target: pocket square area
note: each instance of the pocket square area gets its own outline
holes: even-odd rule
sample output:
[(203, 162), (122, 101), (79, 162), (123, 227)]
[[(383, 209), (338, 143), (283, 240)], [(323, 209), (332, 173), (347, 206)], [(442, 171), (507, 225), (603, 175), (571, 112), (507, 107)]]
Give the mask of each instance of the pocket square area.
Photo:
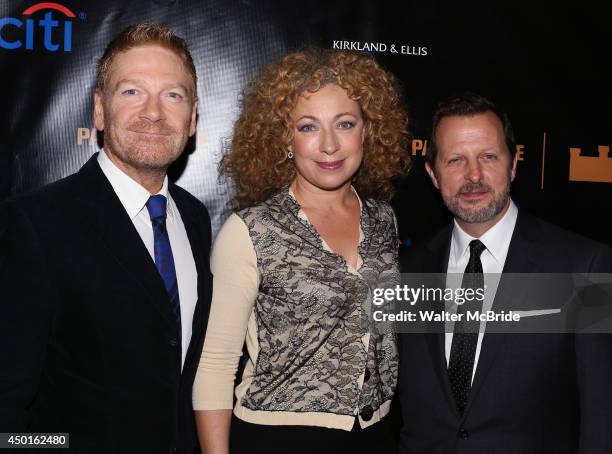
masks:
[(513, 313), (518, 314), (521, 318), (525, 317), (529, 317), (547, 315), (559, 313), (561, 312), (561, 308), (558, 308), (554, 309), (543, 309), (537, 310), (517, 311), (513, 311)]

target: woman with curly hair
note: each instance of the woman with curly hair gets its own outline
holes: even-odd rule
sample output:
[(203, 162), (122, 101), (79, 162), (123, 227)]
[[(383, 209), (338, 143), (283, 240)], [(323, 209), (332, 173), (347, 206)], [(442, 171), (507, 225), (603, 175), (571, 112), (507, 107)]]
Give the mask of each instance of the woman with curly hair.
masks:
[[(221, 163), (221, 172), (235, 181), (237, 211), (230, 216), (217, 237), (212, 253), (213, 301), (202, 355), (194, 387), (194, 406), (202, 450), (205, 454), (298, 452), (337, 453), (394, 452), (396, 441), (387, 417), (397, 381), (397, 352), (393, 334), (377, 332), (370, 324), (368, 314), (374, 289), (383, 283), (398, 282), (397, 241), (394, 212), (386, 201), (393, 195), (393, 179), (409, 169), (407, 119), (393, 76), (368, 57), (361, 54), (318, 49), (311, 49), (289, 55), (270, 67), (247, 89), (230, 150)], [(245, 342), (248, 354), (240, 382), (234, 390), (234, 379)]]

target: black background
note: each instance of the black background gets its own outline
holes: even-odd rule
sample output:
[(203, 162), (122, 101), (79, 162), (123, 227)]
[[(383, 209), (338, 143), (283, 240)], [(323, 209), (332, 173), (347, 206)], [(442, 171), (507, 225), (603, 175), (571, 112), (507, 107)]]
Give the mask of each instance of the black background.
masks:
[[(95, 62), (112, 36), (131, 23), (146, 20), (168, 24), (188, 41), (198, 70), (199, 120), (195, 149), (173, 173), (179, 184), (195, 194), (210, 208), (215, 232), (226, 217), (232, 187), (218, 178), (216, 168), (237, 115), (242, 87), (266, 64), (308, 44), (332, 47), (334, 40), (384, 43), (428, 48), (426, 57), (374, 52), (375, 58), (401, 80), (415, 138), (423, 140), (430, 135), (430, 118), (437, 101), (453, 92), (471, 90), (491, 98), (507, 110), (514, 126), (517, 143), (524, 146), (524, 160), (520, 161), (512, 195), (518, 206), (576, 232), (612, 244), (610, 211), (611, 183), (569, 182), (569, 147), (581, 147), (583, 155), (597, 156), (597, 145), (610, 145), (612, 85), (608, 68), (610, 55), (609, 16), (596, 4), (582, 1), (572, 6), (538, 2), (462, 2), (304, 1), (300, 2), (262, 1), (108, 1), (102, 2), (69, 0), (60, 3), (74, 11), (72, 52), (50, 52), (43, 48), (42, 30), (37, 28), (36, 49), (0, 50), (0, 72), (3, 84), (0, 130), (0, 199), (47, 184), (75, 171), (97, 150), (97, 143), (77, 145), (77, 128), (93, 128), (91, 119)], [(423, 169), (424, 158), (415, 155), (413, 171), (401, 184), (394, 202), (402, 240), (417, 241), (450, 219)], [(38, 2), (0, 0), (0, 17), (23, 19), (22, 11)], [(1, 36), (9, 42), (23, 37), (24, 31), (6, 25)], [(541, 189), (543, 133), (547, 135), (544, 185)], [(40, 11), (31, 17), (41, 19), (46, 11)], [(53, 11), (55, 20), (64, 20), (60, 13)]]

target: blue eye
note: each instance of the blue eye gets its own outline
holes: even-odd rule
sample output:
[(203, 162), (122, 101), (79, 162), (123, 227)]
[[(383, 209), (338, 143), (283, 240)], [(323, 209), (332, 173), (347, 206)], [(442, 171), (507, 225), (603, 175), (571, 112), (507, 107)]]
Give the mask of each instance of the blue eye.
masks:
[(354, 128), (355, 124), (353, 122), (349, 121), (343, 121), (338, 124), (339, 129), (350, 129)]
[(311, 132), (315, 130), (315, 126), (312, 124), (304, 124), (306, 125), (299, 126), (298, 129), (299, 132)]
[(137, 94), (137, 90), (135, 89), (127, 89), (122, 92), (122, 94), (127, 95), (135, 95)]
[(169, 94), (168, 92), (168, 97), (178, 100), (182, 100), (184, 96), (179, 93), (174, 92), (170, 92)]

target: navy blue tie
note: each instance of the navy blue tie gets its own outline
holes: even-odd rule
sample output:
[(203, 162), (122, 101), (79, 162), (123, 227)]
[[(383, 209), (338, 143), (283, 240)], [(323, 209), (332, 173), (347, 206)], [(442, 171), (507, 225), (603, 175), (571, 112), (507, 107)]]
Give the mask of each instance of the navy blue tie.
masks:
[(162, 279), (170, 299), (172, 314), (178, 324), (180, 334), (180, 325), (181, 321), (179, 293), (174, 261), (170, 242), (166, 226), (166, 213), (167, 201), (165, 196), (161, 195), (156, 195), (150, 197), (146, 204), (147, 209), (152, 223), (154, 236), (154, 252), (155, 264)]

